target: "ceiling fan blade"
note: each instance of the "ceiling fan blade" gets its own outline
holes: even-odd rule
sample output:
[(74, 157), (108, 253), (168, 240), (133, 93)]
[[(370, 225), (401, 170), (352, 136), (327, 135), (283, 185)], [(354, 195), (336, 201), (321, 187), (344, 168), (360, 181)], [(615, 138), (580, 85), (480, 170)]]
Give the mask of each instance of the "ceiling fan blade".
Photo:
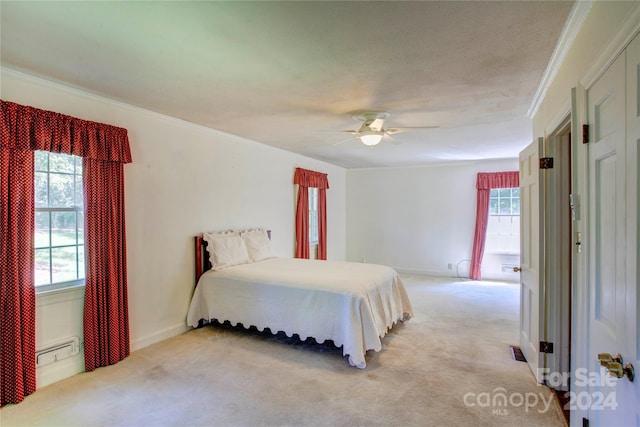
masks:
[(400, 145), (402, 142), (392, 137), (390, 133), (385, 132), (382, 142), (388, 143), (394, 145)]
[(351, 137), (346, 139), (332, 144), (333, 146), (337, 146), (350, 141), (356, 139), (356, 137), (354, 136)]
[(438, 128), (441, 126), (422, 126), (418, 127), (397, 127), (385, 129), (388, 134), (392, 134), (409, 131), (423, 129), (431, 129)]
[(329, 132), (350, 133), (356, 135), (358, 134), (358, 131), (354, 130), (348, 130), (322, 129), (317, 129), (313, 131), (322, 132)]

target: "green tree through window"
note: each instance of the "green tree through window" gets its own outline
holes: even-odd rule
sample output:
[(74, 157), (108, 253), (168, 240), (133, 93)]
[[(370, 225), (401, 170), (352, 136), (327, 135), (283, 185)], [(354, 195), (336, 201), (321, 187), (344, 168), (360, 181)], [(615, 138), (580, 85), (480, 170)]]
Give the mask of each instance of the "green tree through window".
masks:
[(84, 260), (84, 211), (82, 181), (82, 161), (81, 157), (43, 151), (35, 151), (35, 285), (39, 291), (59, 288), (83, 283), (85, 275)]

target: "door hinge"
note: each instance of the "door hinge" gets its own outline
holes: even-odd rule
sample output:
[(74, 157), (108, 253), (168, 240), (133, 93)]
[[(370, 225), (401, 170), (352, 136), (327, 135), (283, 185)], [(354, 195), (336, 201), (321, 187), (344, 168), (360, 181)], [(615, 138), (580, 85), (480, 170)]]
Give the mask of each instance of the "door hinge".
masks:
[(585, 144), (589, 143), (589, 125), (587, 124), (583, 124), (582, 127), (582, 143)]
[(540, 341), (540, 346), (539, 350), (541, 353), (545, 353), (552, 354), (553, 352), (553, 343), (551, 342)]
[(541, 157), (540, 160), (539, 168), (542, 169), (551, 169), (553, 168), (554, 160), (552, 157)]

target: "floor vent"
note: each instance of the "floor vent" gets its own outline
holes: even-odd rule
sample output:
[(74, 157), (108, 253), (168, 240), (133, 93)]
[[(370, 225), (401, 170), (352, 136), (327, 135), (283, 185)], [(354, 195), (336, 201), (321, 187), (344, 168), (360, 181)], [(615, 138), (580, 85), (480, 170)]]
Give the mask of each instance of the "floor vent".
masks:
[(526, 359), (520, 347), (514, 346), (510, 346), (513, 359), (517, 361), (526, 362)]

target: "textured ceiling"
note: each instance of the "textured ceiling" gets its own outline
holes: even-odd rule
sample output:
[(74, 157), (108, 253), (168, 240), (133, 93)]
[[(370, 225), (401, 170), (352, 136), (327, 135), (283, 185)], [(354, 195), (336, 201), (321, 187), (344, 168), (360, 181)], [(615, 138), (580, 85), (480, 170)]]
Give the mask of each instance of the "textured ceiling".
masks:
[[(22, 2), (1, 1), (1, 66), (59, 81), (104, 96), (345, 167), (405, 166), (455, 160), (514, 157), (531, 139), (531, 123), (526, 114), (574, 2), (555, 1), (375, 2)], [(336, 131), (360, 127), (351, 114), (370, 109), (390, 111), (387, 126), (441, 126), (437, 129), (399, 133), (375, 147), (366, 147), (355, 139), (335, 146), (349, 135)]]

